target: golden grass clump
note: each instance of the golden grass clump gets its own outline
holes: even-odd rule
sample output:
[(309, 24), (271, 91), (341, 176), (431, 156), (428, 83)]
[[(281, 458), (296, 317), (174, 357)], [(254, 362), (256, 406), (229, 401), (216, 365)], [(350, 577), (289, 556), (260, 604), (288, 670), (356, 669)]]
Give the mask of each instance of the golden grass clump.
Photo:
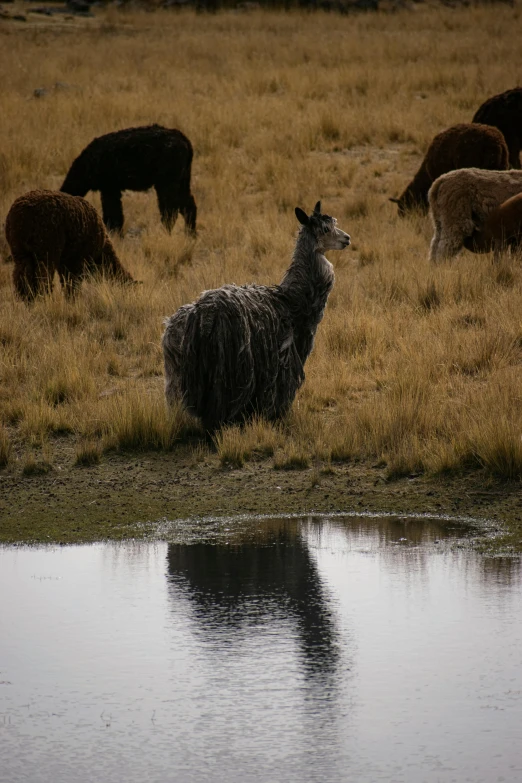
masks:
[(11, 458), (12, 452), (12, 445), (6, 429), (2, 426), (0, 429), (0, 468), (6, 467), (9, 463)]
[(100, 463), (103, 451), (102, 445), (99, 441), (91, 440), (83, 440), (78, 443), (76, 447), (75, 465), (86, 467), (96, 465)]
[[(387, 197), (398, 196), (416, 171), (433, 136), (450, 125), (469, 121), (485, 98), (520, 84), (521, 74), (506, 71), (505, 64), (519, 61), (518, 8), (499, 4), (459, 8), (419, 6), (416, 11), (343, 16), (258, 10), (242, 14), (227, 11), (203, 17), (190, 10), (152, 13), (96, 9), (94, 19), (69, 21), (29, 13), (26, 25), (0, 21), (0, 60), (3, 121), (0, 131), (1, 223), (14, 199), (31, 188), (59, 188), (73, 159), (94, 137), (117, 129), (156, 122), (182, 130), (195, 145), (192, 189), (198, 205), (198, 239), (187, 240), (180, 220), (171, 236), (162, 228), (154, 193), (124, 192), (125, 234), (113, 240), (123, 264), (142, 285), (127, 289), (98, 278), (86, 280), (75, 301), (66, 301), (59, 287), (29, 307), (15, 299), (8, 248), (2, 236), (0, 251), (0, 465), (12, 461), (12, 441), (28, 450), (21, 464), (26, 475), (54, 459), (37, 457), (42, 443), (71, 438), (76, 465), (95, 465), (110, 448), (170, 450), (202, 433), (182, 410), (167, 411), (163, 400), (162, 319), (204, 291), (228, 283), (278, 283), (290, 261), (297, 225), (293, 211), (297, 205), (310, 210), (318, 199), (352, 237), (352, 249), (331, 255), (337, 279), (306, 370), (306, 380), (287, 419), (275, 426), (259, 420), (217, 432), (214, 445), (222, 466), (242, 467), (247, 460), (270, 459), (276, 468), (302, 468), (339, 460), (386, 464), (390, 478), (421, 472), (445, 473), (479, 467), (504, 478), (520, 480), (522, 460), (522, 268), (519, 257), (506, 255), (500, 262), (464, 251), (451, 263), (432, 268), (427, 261), (431, 229), (429, 218), (414, 214), (401, 221)], [(100, 210), (100, 194), (89, 193), (88, 199)], [(207, 446), (193, 453), (203, 461)]]
[(49, 443), (45, 442), (41, 444), (41, 449), (37, 451), (31, 450), (25, 453), (22, 460), (22, 475), (27, 476), (41, 475), (53, 471), (53, 454)]
[(243, 427), (235, 426), (226, 427), (218, 431), (214, 437), (214, 443), (221, 465), (225, 467), (242, 467), (247, 460), (258, 458), (267, 458), (272, 456), (284, 440), (284, 436), (280, 428), (259, 418), (255, 418)]
[(167, 409), (161, 396), (132, 389), (126, 393), (110, 398), (104, 407), (100, 430), (103, 436), (105, 450), (116, 448), (124, 450), (171, 450), (178, 440), (188, 417), (180, 408), (171, 410)]

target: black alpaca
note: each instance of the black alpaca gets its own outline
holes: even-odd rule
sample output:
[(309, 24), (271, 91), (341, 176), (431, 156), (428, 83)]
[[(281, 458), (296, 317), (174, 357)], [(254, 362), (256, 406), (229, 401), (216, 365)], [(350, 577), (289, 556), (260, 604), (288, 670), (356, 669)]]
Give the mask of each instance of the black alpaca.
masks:
[(60, 191), (73, 195), (84, 196), (91, 190), (101, 192), (103, 219), (108, 229), (121, 232), (124, 221), (121, 196), (123, 190), (145, 191), (152, 187), (156, 190), (161, 220), (170, 233), (179, 212), (183, 215), (187, 232), (195, 236), (197, 208), (190, 189), (193, 148), (188, 138), (178, 130), (156, 125), (124, 129), (95, 138), (73, 162)]

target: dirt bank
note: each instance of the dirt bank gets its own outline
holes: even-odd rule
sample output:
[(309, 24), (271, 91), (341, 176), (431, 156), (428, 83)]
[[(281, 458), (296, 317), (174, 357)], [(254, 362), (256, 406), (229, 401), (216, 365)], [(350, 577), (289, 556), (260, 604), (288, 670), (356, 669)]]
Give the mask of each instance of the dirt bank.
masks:
[(398, 515), (416, 513), (471, 517), (479, 521), (474, 545), (489, 551), (522, 551), (522, 493), (519, 483), (498, 483), (480, 473), (441, 479), (412, 476), (391, 482), (386, 480), (384, 468), (377, 466), (339, 464), (327, 467), (319, 465), (305, 470), (275, 470), (270, 460), (249, 463), (241, 469), (222, 469), (216, 455), (197, 461), (188, 448), (185, 453), (114, 454), (105, 457), (99, 466), (74, 468), (66, 445), (55, 456), (52, 469), (45, 474), (23, 475), (16, 463), (0, 472), (0, 543), (45, 542), (74, 543), (153, 535), (160, 519), (181, 519), (189, 517), (318, 512), (391, 512)]

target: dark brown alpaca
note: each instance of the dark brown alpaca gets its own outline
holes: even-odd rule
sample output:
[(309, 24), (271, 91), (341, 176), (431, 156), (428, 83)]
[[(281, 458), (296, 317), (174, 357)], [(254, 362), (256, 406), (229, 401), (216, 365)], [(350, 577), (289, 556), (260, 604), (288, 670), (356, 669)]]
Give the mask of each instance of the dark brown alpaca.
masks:
[(162, 222), (170, 233), (179, 212), (183, 215), (187, 232), (195, 236), (196, 228), (197, 207), (190, 190), (193, 149), (190, 140), (178, 130), (155, 125), (131, 128), (114, 132), (95, 138), (73, 162), (60, 191), (84, 197), (89, 190), (100, 191), (104, 222), (109, 230), (122, 231), (124, 220), (121, 198), (123, 190), (144, 191), (154, 187), (156, 191)]
[(512, 168), (520, 169), (520, 151), (522, 147), (522, 87), (517, 87), (491, 97), (480, 106), (473, 118), (473, 123), (480, 123), (496, 127), (503, 133), (509, 152), (509, 163)]
[(464, 247), (474, 253), (486, 253), (494, 250), (496, 256), (508, 249), (519, 249), (522, 244), (522, 193), (518, 193), (505, 201), (499, 206), (490, 212), (483, 223), (475, 228), (472, 235), (464, 239)]
[(22, 299), (29, 302), (37, 295), (52, 290), (54, 273), (57, 272), (67, 296), (73, 295), (86, 274), (99, 271), (118, 281), (125, 283), (134, 282), (131, 276), (121, 265), (101, 219), (94, 207), (82, 198), (48, 190), (37, 190), (28, 192), (14, 201), (6, 218), (5, 232), (15, 265), (13, 275), (15, 290)]
[(498, 129), (485, 125), (468, 123), (455, 125), (436, 135), (430, 145), (419, 169), (412, 180), (398, 199), (393, 198), (389, 199), (398, 205), (398, 214), (402, 217), (409, 211), (416, 208), (426, 213), (428, 209), (428, 192), (432, 184), (439, 176), (453, 170), (464, 168), (476, 168), (492, 170), (504, 170), (509, 168), (507, 147), (502, 134)]

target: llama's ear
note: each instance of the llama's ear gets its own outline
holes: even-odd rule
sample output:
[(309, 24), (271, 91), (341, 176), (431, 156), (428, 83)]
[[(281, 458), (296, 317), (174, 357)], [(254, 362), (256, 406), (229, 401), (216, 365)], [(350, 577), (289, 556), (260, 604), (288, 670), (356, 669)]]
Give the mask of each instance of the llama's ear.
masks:
[(314, 213), (317, 214), (321, 214), (321, 201), (318, 201), (315, 206), (314, 209)]
[(305, 212), (301, 209), (301, 208), (297, 207), (295, 209), (295, 213), (298, 220), (302, 225), (307, 226), (309, 223), (309, 218)]
[(391, 197), (390, 196), (389, 201), (393, 203), (397, 203), (397, 204), (399, 203), (399, 199)]

